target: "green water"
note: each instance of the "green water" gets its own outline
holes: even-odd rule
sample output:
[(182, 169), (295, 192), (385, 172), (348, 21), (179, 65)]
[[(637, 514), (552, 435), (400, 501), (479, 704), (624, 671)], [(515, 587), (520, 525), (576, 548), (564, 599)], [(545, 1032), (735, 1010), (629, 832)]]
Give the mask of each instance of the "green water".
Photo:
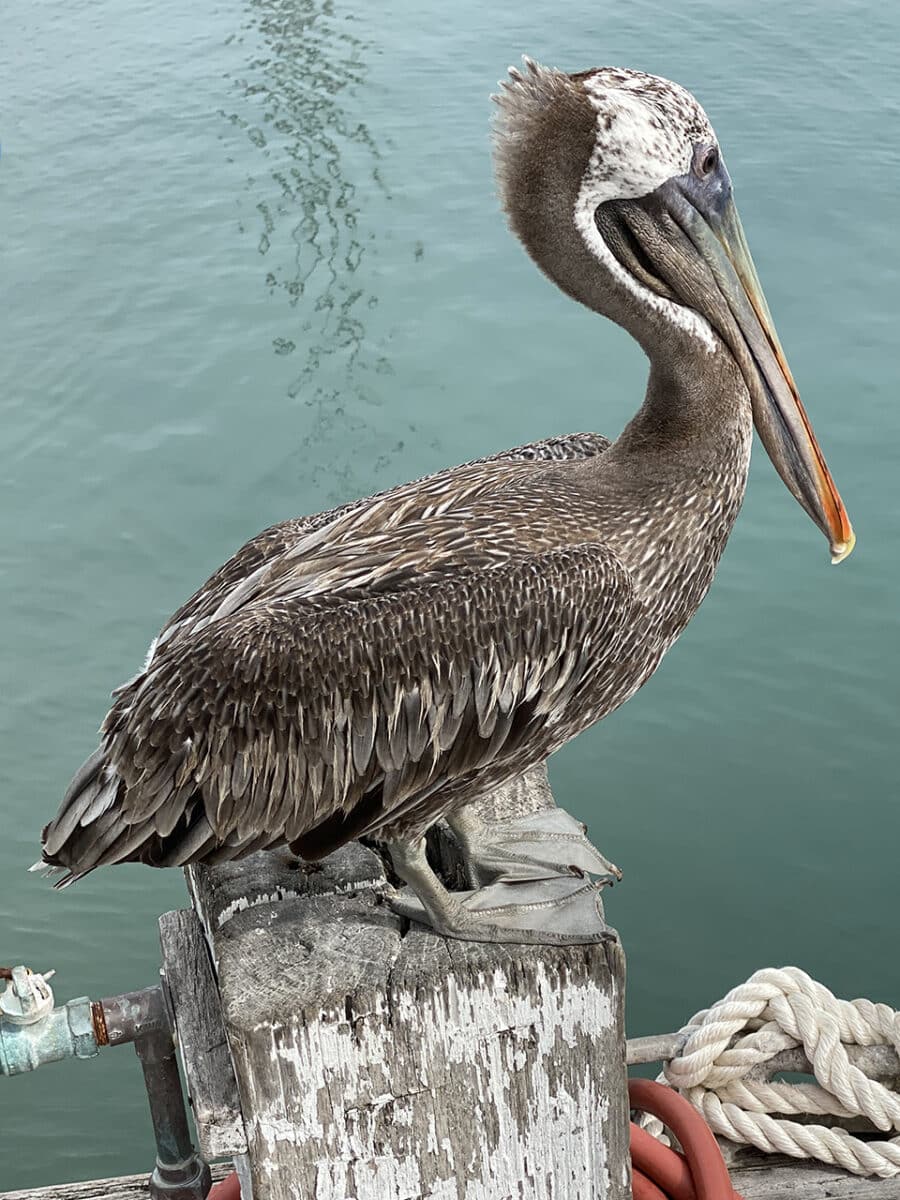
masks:
[[(487, 136), (488, 92), (521, 51), (570, 68), (618, 62), (677, 78), (701, 96), (724, 143), (747, 233), (787, 352), (860, 538), (856, 554), (835, 571), (823, 541), (758, 453), (747, 502), (710, 597), (653, 682), (633, 703), (559, 754), (552, 768), (559, 799), (591, 824), (595, 839), (627, 872), (607, 906), (628, 947), (630, 1032), (670, 1030), (760, 966), (798, 963), (841, 993), (899, 1003), (896, 766), (898, 523), (895, 497), (900, 426), (896, 371), (899, 8), (886, 3), (559, 3), (353, 4), (351, 0), (47, 0), (9, 13), (0, 34), (0, 235), (2, 239), (0, 592), (3, 839), (0, 843), (0, 961), (56, 968), (58, 997), (109, 994), (154, 982), (157, 913), (186, 902), (181, 876), (133, 867), (97, 874), (61, 896), (24, 871), (72, 770), (91, 748), (111, 688), (134, 671), (161, 622), (234, 547), (269, 523), (527, 439), (585, 428), (616, 435), (640, 399), (646, 363), (624, 334), (561, 297), (537, 273), (505, 229), (492, 194)], [(0, 1083), (0, 1189), (147, 1169), (153, 1156), (136, 1061), (127, 1048)]]

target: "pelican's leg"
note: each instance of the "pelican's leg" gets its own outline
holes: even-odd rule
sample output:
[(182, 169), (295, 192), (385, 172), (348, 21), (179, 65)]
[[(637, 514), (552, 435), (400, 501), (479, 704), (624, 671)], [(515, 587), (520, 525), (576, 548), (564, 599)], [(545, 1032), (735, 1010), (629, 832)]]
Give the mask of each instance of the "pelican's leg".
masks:
[(412, 843), (397, 840), (387, 843), (395, 871), (412, 889), (416, 896), (398, 895), (388, 901), (395, 912), (407, 918), (429, 926), (442, 935), (469, 941), (544, 944), (592, 943), (616, 938), (616, 933), (605, 923), (600, 893), (601, 883), (594, 883), (577, 867), (567, 873), (513, 882), (500, 881), (470, 892), (448, 892), (428, 863), (424, 838)]
[(389, 898), (390, 906), (399, 914), (429, 925), (442, 934), (449, 926), (457, 924), (461, 918), (459, 895), (448, 891), (427, 861), (425, 838), (412, 842), (396, 840), (388, 842), (387, 846), (395, 873), (412, 889), (418, 899), (401, 895)]
[(588, 839), (586, 826), (559, 807), (546, 808), (503, 819), (486, 821), (481, 817), (477, 802), (462, 807), (444, 817), (457, 840), (473, 886), (480, 887), (499, 881), (512, 882), (544, 879), (557, 875), (569, 875), (576, 869), (598, 877), (599, 882), (611, 884), (622, 879), (622, 872), (596, 849)]

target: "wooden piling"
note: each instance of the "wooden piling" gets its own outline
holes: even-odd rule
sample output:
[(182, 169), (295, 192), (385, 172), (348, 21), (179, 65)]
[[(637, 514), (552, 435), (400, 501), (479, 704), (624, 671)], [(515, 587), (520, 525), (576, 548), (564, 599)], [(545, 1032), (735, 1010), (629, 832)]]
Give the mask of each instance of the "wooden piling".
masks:
[[(447, 940), (397, 918), (381, 899), (386, 882), (379, 857), (356, 844), (329, 858), (321, 869), (303, 868), (287, 854), (256, 855), (241, 863), (191, 870), (190, 887), (210, 947), (242, 1120), (228, 1113), (227, 1087), (194, 1076), (193, 1090), (213, 1087), (218, 1099), (197, 1097), (201, 1146), (247, 1153), (254, 1200), (508, 1200), (626, 1200), (630, 1196), (624, 1025), (624, 959), (618, 943), (575, 947), (488, 945)], [(163, 922), (164, 961), (191, 960), (171, 944), (190, 935), (188, 922)], [(539, 776), (531, 793), (534, 808), (553, 802)], [(188, 1040), (209, 1045), (216, 1037), (195, 1029)], [(498, 811), (524, 798), (498, 795)]]

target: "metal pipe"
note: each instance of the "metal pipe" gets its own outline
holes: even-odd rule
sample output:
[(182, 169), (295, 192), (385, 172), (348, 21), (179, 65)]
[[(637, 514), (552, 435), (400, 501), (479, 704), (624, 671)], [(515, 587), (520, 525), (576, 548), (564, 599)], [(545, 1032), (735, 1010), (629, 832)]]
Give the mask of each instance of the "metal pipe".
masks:
[(143, 1073), (157, 1150), (156, 1165), (149, 1182), (150, 1195), (156, 1200), (203, 1200), (212, 1186), (210, 1168), (194, 1149), (186, 1114), (172, 1031), (159, 1030), (139, 1037), (134, 1042)]
[[(845, 1045), (845, 1049), (849, 1060), (870, 1078), (882, 1082), (889, 1082), (900, 1078), (900, 1057), (891, 1045), (877, 1044), (869, 1046)], [(674, 1057), (682, 1050), (688, 1034), (681, 1032), (628, 1039), (626, 1043), (626, 1065), (646, 1064), (664, 1061)], [(786, 1071), (807, 1074), (812, 1073), (812, 1067), (802, 1048), (797, 1047), (781, 1051), (755, 1070), (767, 1077)]]
[(24, 967), (0, 968), (0, 978), (9, 981), (0, 995), (0, 1074), (11, 1075), (31, 1071), (44, 1064), (70, 1057), (94, 1057), (101, 1047), (133, 1043), (142, 1068), (156, 1147), (156, 1164), (148, 1184), (150, 1200), (204, 1200), (212, 1185), (210, 1168), (193, 1148), (181, 1084), (173, 1033), (174, 1021), (162, 984), (93, 1002), (83, 996), (55, 1009), (47, 975), (33, 973)]
[(106, 998), (92, 1004), (94, 1027), (99, 1046), (127, 1044), (164, 1031), (171, 1037), (173, 1024), (166, 1003), (162, 985), (151, 987)]
[(626, 1040), (626, 1065), (647, 1064), (666, 1060), (675, 1056), (681, 1049), (686, 1039), (687, 1034), (674, 1033), (632, 1038)]

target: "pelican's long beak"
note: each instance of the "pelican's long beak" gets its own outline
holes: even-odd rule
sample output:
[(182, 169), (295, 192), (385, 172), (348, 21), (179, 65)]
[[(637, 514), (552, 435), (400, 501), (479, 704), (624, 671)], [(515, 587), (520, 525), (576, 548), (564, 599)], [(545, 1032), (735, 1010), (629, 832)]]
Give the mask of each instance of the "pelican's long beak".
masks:
[(711, 271), (743, 343), (743, 348), (734, 344), (734, 329), (717, 329), (735, 353), (750, 390), (755, 426), (772, 462), (790, 491), (829, 540), (833, 563), (840, 562), (852, 552), (856, 539), (843, 503), (826, 464), (785, 357), (754, 266), (726, 175), (725, 184), (715, 205), (700, 205), (696, 196), (683, 187), (680, 194), (688, 203), (678, 205), (674, 215)]

